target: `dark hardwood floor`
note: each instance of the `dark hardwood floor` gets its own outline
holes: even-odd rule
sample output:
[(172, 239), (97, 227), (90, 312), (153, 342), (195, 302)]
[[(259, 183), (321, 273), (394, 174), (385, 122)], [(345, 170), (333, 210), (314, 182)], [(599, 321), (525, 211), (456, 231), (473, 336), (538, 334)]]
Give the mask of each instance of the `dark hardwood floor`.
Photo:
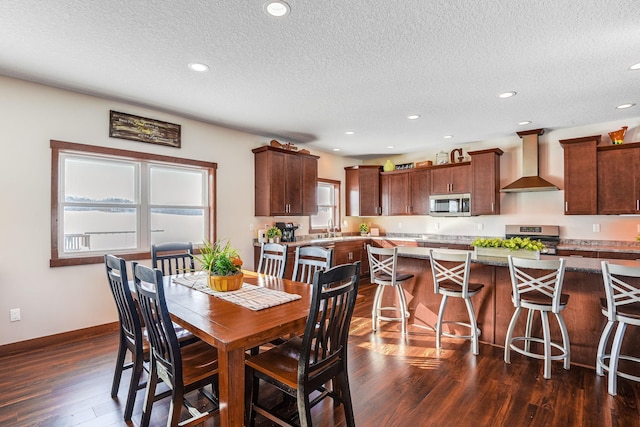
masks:
[[(593, 369), (574, 366), (566, 372), (558, 361), (553, 364), (552, 380), (542, 379), (542, 362), (514, 354), (510, 366), (502, 361), (502, 348), (481, 344), (479, 356), (472, 356), (468, 341), (443, 339), (444, 350), (436, 351), (434, 332), (413, 327), (407, 340), (402, 339), (397, 323), (383, 324), (383, 330), (375, 334), (371, 332), (370, 313), (374, 287), (362, 284), (361, 292), (366, 298), (357, 305), (351, 331), (349, 369), (356, 422), (359, 426), (620, 426), (628, 427), (640, 426), (640, 384), (619, 378), (618, 397), (607, 395), (605, 377), (598, 377)], [(121, 419), (129, 373), (124, 374), (118, 400), (109, 397), (117, 345), (117, 334), (106, 334), (74, 342), (63, 342), (25, 353), (0, 357), (0, 426), (110, 426), (139, 425), (144, 392), (139, 392), (132, 423), (124, 423)], [(314, 409), (317, 426), (344, 426), (341, 407), (335, 408), (329, 399)], [(154, 407), (153, 425), (165, 425), (167, 405)], [(267, 398), (278, 399), (279, 395), (262, 387)], [(218, 426), (218, 418), (205, 421), (204, 426)], [(262, 419), (260, 426), (271, 425)]]

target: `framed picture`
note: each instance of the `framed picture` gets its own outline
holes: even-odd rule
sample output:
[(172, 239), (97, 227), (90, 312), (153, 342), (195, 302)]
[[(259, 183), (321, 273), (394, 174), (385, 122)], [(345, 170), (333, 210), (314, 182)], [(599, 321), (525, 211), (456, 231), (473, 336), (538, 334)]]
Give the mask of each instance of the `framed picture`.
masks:
[(181, 125), (169, 123), (110, 110), (109, 135), (111, 137), (169, 146), (179, 148), (181, 147)]

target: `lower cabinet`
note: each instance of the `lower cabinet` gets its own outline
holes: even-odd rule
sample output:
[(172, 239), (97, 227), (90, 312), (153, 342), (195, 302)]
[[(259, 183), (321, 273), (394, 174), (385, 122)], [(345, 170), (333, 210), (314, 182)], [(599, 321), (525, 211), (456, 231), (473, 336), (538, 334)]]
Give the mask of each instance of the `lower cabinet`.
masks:
[(361, 277), (369, 274), (369, 270), (368, 255), (366, 247), (370, 240), (356, 240), (354, 241), (336, 242), (334, 248), (334, 265), (353, 263), (357, 261), (361, 261)]

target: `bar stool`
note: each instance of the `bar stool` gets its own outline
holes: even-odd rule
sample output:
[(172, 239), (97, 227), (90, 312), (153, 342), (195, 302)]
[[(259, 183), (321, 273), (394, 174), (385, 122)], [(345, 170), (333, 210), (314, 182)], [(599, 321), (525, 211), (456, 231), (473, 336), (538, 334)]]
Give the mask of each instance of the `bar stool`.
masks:
[[(471, 252), (437, 251), (430, 250), (430, 261), (434, 283), (434, 292), (443, 296), (441, 301), (436, 326), (436, 348), (441, 349), (441, 336), (466, 339), (470, 339), (472, 343), (472, 353), (477, 356), (479, 352), (479, 344), (478, 340), (481, 332), (477, 325), (477, 321), (471, 300), (471, 298), (480, 292), (484, 285), (476, 283), (469, 283), (470, 260)], [(443, 321), (448, 297), (462, 298), (468, 311), (469, 323), (457, 321)], [(442, 324), (454, 324), (469, 328), (471, 335), (461, 335), (442, 331)]]
[[(402, 284), (415, 276), (412, 274), (397, 272), (397, 259), (398, 247), (388, 248), (380, 248), (367, 245), (371, 283), (378, 285), (374, 299), (372, 311), (372, 329), (376, 332), (380, 320), (389, 321), (397, 321), (401, 322), (401, 331), (404, 336), (406, 333), (406, 325), (409, 314)], [(391, 306), (382, 307), (382, 300), (383, 294), (386, 287), (390, 287), (395, 289), (398, 295), (399, 307)], [(398, 312), (398, 317), (393, 317), (383, 316), (382, 313), (388, 311), (393, 311)]]
[[(640, 377), (623, 372), (618, 370), (619, 360), (624, 360), (634, 362), (640, 362), (640, 357), (621, 354), (621, 347), (627, 325), (640, 326), (640, 268), (615, 264), (611, 264), (607, 261), (601, 261), (606, 298), (601, 300), (602, 313), (607, 317), (607, 323), (601, 335), (597, 351), (596, 368), (597, 374), (601, 376), (608, 370), (608, 394), (617, 395), (617, 376), (635, 381), (640, 381)], [(616, 332), (613, 341), (610, 354), (605, 353), (609, 337), (617, 323)]]
[[(570, 370), (570, 346), (568, 332), (561, 311), (565, 309), (569, 299), (569, 295), (561, 293), (565, 268), (565, 260), (561, 258), (557, 260), (538, 260), (515, 258), (509, 255), (508, 260), (512, 286), (512, 300), (516, 309), (510, 322), (505, 340), (504, 361), (510, 364), (510, 351), (513, 350), (526, 356), (544, 360), (544, 378), (548, 380), (551, 376), (551, 360), (564, 360), (564, 370)], [(553, 312), (559, 325), (563, 341), (562, 345), (551, 341), (548, 315)], [(528, 310), (525, 336), (513, 336), (518, 318), (523, 308)], [(543, 333), (543, 338), (532, 336), (532, 324), (535, 311), (540, 311)], [(539, 353), (532, 352), (530, 346), (532, 342), (543, 344), (544, 352)], [(552, 348), (560, 350), (560, 354), (552, 355)], [(521, 341), (525, 343), (519, 348), (515, 343)]]

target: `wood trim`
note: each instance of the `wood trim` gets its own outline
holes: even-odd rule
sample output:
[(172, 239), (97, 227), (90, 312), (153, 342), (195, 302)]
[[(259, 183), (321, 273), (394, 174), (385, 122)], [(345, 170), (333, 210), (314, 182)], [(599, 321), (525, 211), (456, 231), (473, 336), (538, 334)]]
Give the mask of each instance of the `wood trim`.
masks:
[(265, 151), (273, 151), (287, 154), (291, 154), (300, 156), (311, 157), (317, 159), (321, 157), (314, 155), (300, 152), (292, 150), (289, 150), (281, 148), (269, 146), (262, 146), (252, 149), (253, 154)]
[(601, 141), (601, 135), (594, 135), (592, 136), (566, 139), (562, 140), (559, 140), (559, 142), (563, 147), (565, 144), (580, 143), (593, 141), (595, 140), (597, 146)]
[(8, 355), (32, 351), (49, 345), (53, 345), (59, 343), (68, 343), (83, 340), (94, 336), (112, 333), (119, 331), (119, 321), (71, 331), (18, 342), (8, 344), (0, 346), (0, 354), (4, 355)]
[[(337, 194), (334, 194), (335, 200), (339, 201), (338, 202), (338, 208), (337, 212), (338, 220), (338, 230), (342, 231), (342, 223), (341, 225), (342, 217), (342, 206), (340, 205), (341, 201), (340, 196), (341, 198), (341, 181), (337, 180), (322, 178), (317, 178), (316, 189), (317, 191), (317, 183), (321, 182), (330, 184), (334, 185), (334, 189)], [(326, 230), (322, 229), (317, 229), (311, 228), (311, 216), (309, 216), (309, 233), (322, 233)]]
[(501, 155), (505, 152), (499, 148), (493, 148), (489, 149), (480, 150), (472, 151), (468, 151), (467, 154), (471, 156), (489, 153), (494, 153), (498, 155)]

